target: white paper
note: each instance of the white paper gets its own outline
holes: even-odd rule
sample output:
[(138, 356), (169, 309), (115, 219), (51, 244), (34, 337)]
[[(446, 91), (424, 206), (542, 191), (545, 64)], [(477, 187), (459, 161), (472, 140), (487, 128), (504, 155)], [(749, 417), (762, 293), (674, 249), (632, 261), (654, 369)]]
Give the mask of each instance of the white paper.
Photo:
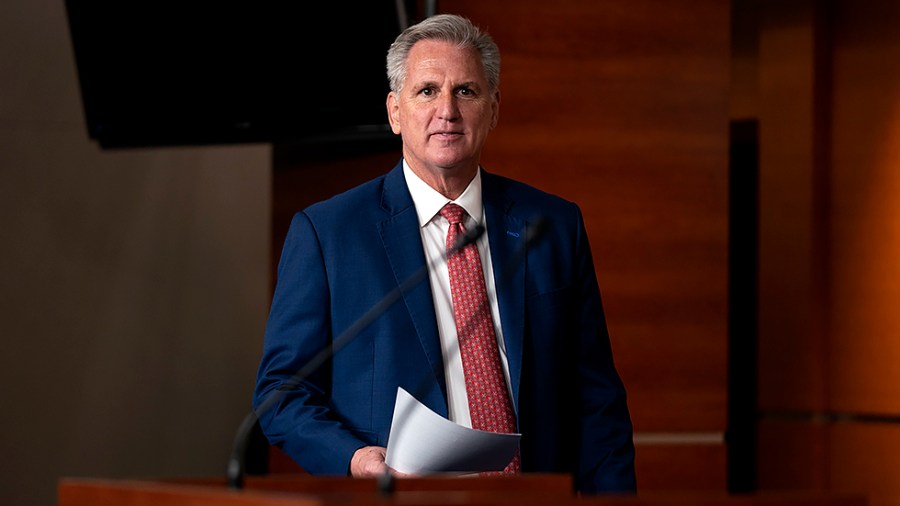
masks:
[(463, 474), (503, 470), (513, 457), (519, 445), (520, 434), (486, 432), (465, 427), (448, 420), (429, 409), (402, 388), (398, 390), (386, 456), (386, 465), (400, 472), (420, 475), (438, 473)]

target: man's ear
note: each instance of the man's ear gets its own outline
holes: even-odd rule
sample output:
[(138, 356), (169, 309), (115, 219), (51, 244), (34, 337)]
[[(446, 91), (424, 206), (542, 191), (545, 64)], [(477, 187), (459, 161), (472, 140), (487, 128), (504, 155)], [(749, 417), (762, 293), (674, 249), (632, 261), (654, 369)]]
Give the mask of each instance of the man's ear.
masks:
[(497, 126), (499, 119), (500, 93), (499, 90), (495, 92), (494, 98), (492, 102), (492, 109), (491, 128), (492, 130)]
[(387, 96), (386, 105), (389, 122), (392, 130), (394, 134), (401, 134), (400, 121), (400, 110), (398, 98), (395, 92), (390, 91)]

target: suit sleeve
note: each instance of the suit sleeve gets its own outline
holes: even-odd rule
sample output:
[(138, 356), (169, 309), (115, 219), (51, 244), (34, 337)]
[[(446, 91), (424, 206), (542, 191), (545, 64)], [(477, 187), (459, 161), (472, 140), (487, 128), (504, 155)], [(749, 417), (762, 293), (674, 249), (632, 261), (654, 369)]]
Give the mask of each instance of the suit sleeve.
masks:
[(577, 375), (580, 388), (580, 445), (575, 479), (577, 488), (585, 493), (610, 492), (632, 492), (636, 490), (634, 462), (633, 430), (624, 387), (615, 367), (595, 269), (583, 219), (578, 210), (575, 249), (576, 280), (579, 280), (577, 297), (582, 302), (574, 305), (573, 319), (580, 322), (577, 329), (579, 334), (577, 359), (578, 363)]
[(329, 349), (332, 341), (330, 318), (330, 296), (324, 259), (314, 226), (305, 213), (298, 213), (294, 217), (287, 235), (278, 268), (278, 279), (266, 328), (263, 349), (254, 396), (254, 406), (262, 428), (270, 443), (281, 448), (308, 472), (315, 474), (347, 475), (352, 452), (367, 444), (341, 424), (327, 403), (331, 374), (328, 360), (304, 379), (296, 376), (319, 352)]

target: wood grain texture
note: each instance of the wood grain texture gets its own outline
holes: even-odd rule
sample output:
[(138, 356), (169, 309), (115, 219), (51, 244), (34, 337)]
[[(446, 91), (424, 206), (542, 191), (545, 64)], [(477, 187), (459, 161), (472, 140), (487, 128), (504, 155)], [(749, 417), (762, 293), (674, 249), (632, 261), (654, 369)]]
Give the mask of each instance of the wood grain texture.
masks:
[(458, 0), (441, 1), (441, 11), (465, 15), (491, 32), (503, 54), (500, 124), (488, 142), (483, 163), (490, 170), (520, 179), (569, 199), (581, 205), (590, 235), (617, 361), (630, 396), (635, 425), (640, 430), (723, 430), (726, 422), (727, 284), (727, 101), (729, 70), (728, 1), (522, 1), (514, 4)]
[(900, 5), (896, 2), (867, 0), (861, 2), (839, 1), (834, 14), (832, 66), (833, 76), (831, 164), (830, 169), (831, 186), (830, 247), (833, 260), (829, 280), (832, 285), (830, 350), (828, 368), (828, 386), (831, 406), (835, 411), (900, 415), (900, 311), (900, 202), (900, 67), (886, 63), (900, 60)]
[(812, 489), (852, 492), (868, 496), (870, 505), (897, 504), (900, 499), (900, 460), (900, 368), (900, 346), (895, 336), (900, 329), (900, 267), (896, 260), (900, 252), (900, 207), (897, 203), (900, 175), (900, 70), (888, 63), (900, 59), (900, 4), (887, 0), (817, 2), (804, 0), (795, 2), (760, 1), (759, 53), (758, 68), (761, 135), (760, 368), (758, 475), (760, 489)]
[(636, 444), (636, 473), (640, 493), (651, 491), (721, 491), (727, 488), (727, 449), (724, 443), (720, 444)]

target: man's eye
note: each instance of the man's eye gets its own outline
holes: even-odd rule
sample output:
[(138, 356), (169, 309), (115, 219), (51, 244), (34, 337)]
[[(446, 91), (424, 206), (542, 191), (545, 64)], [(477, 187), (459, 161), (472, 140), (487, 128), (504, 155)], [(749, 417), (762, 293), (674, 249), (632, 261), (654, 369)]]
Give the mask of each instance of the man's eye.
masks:
[(458, 90), (458, 94), (465, 97), (470, 97), (475, 95), (474, 91), (472, 89), (468, 88), (461, 88)]
[(430, 96), (434, 94), (434, 90), (431, 88), (425, 88), (421, 90), (420, 93), (421, 94), (425, 96)]

